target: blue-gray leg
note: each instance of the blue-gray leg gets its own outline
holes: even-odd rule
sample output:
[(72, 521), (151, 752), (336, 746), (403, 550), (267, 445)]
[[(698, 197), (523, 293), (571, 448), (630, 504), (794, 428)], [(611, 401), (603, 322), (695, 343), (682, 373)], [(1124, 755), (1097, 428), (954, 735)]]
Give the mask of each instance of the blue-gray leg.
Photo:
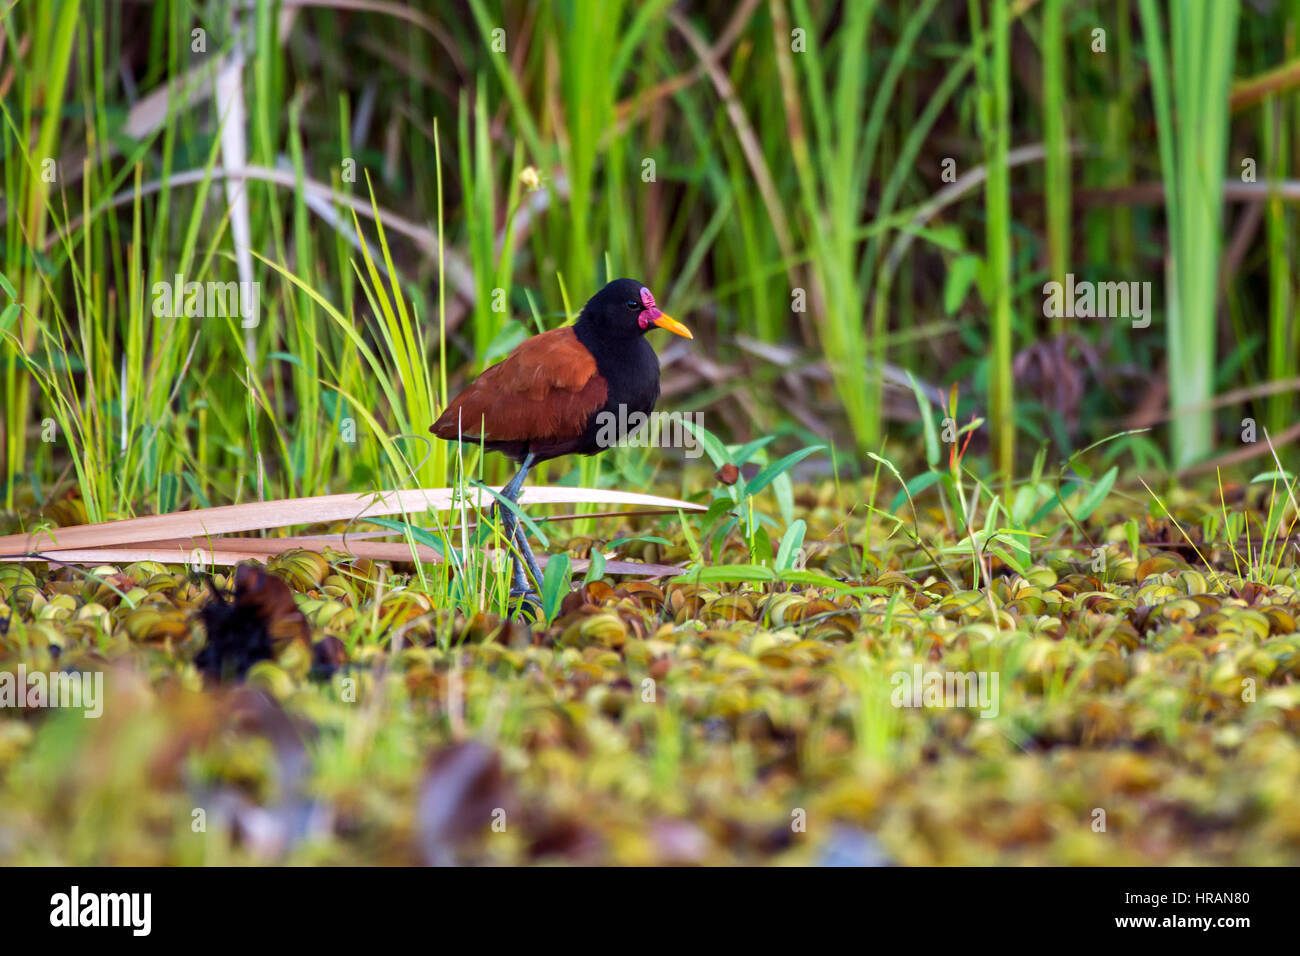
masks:
[(520, 522), (516, 529), (516, 541), (531, 574), (540, 589), (542, 578), (542, 572), (539, 568), (536, 559), (528, 541), (526, 530)]
[[(540, 587), (541, 576), (523, 530), (514, 512), (498, 503), (497, 508), (502, 521), (505, 542), (510, 549), (513, 568), (513, 578), (512, 597), (537, 596), (537, 591), (530, 586), (518, 553), (515, 549), (517, 542), (525, 557), (528, 565)], [(501, 497), (516, 503), (529, 470), (534, 460), (534, 456), (530, 451), (525, 457), (519, 471), (501, 491)]]

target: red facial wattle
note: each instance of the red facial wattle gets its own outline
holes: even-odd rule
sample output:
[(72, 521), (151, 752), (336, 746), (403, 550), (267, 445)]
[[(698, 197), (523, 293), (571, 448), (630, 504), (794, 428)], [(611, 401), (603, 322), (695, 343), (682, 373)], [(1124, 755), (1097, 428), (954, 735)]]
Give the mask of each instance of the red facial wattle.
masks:
[(639, 294), (644, 308), (637, 319), (642, 330), (648, 329), (663, 314), (657, 307), (653, 294), (646, 288), (642, 287)]
[(653, 294), (643, 286), (640, 290), (640, 296), (643, 308), (638, 317), (638, 323), (642, 331), (646, 331), (653, 325), (667, 330), (675, 334), (688, 338), (694, 338), (689, 330), (679, 322), (658, 310)]

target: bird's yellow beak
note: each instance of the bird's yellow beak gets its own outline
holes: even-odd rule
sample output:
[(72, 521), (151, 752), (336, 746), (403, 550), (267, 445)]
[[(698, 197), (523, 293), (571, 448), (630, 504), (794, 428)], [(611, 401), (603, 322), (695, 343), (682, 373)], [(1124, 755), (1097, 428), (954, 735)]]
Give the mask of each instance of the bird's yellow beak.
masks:
[(670, 316), (666, 314), (661, 313), (652, 323), (656, 326), (664, 329), (672, 333), (689, 339), (693, 339), (693, 335), (687, 327)]

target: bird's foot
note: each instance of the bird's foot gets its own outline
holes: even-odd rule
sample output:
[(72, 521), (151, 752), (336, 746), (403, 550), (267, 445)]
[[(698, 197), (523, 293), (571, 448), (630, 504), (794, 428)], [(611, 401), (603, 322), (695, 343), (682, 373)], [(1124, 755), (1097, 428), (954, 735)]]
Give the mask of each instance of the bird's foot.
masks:
[(517, 614), (526, 621), (535, 621), (539, 619), (542, 611), (542, 603), (539, 593), (533, 588), (511, 588), (509, 593), (508, 604), (510, 611), (508, 616), (512, 617)]

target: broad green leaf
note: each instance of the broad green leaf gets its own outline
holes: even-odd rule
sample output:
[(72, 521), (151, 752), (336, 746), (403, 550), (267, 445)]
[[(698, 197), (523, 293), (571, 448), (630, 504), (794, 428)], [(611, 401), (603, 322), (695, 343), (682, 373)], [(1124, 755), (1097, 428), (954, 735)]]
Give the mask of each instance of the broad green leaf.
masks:
[(943, 473), (936, 471), (927, 471), (919, 474), (905, 484), (905, 488), (898, 491), (892, 499), (888, 510), (892, 513), (897, 511), (904, 501), (908, 500), (909, 496), (914, 500), (920, 493), (941, 480)]
[(715, 564), (719, 562), (721, 557), (721, 552), (728, 536), (739, 522), (739, 518), (732, 515), (712, 537), (712, 559)]
[(776, 574), (771, 568), (748, 564), (739, 565), (712, 565), (672, 578), (669, 583), (719, 583), (742, 582), (769, 582), (775, 580)]
[(640, 536), (628, 537), (615, 539), (609, 542), (608, 547), (612, 549), (633, 542), (641, 541), (659, 544), (666, 546), (671, 546), (672, 542), (662, 536), (650, 535), (644, 535)]
[(1250, 484), (1279, 481), (1277, 480), (1288, 482), (1294, 481), (1295, 477), (1290, 472), (1273, 470), (1267, 472), (1261, 473), (1250, 479)]
[(1124, 523), (1124, 531), (1126, 540), (1130, 549), (1131, 554), (1134, 560), (1138, 560), (1140, 538), (1139, 533), (1139, 527), (1135, 519), (1130, 519)]
[(159, 513), (166, 514), (175, 511), (179, 500), (180, 480), (175, 474), (167, 473), (161, 476), (159, 483)]
[(1018, 488), (1012, 503), (1011, 512), (1011, 520), (1017, 525), (1024, 525), (1029, 517), (1031, 510), (1037, 501), (1040, 490), (1036, 483), (1029, 483)]
[(772, 488), (782, 523), (788, 527), (794, 519), (794, 498), (793, 485), (788, 472), (776, 476), (772, 483)]
[(1091, 489), (1074, 512), (1074, 516), (1077, 521), (1082, 522), (1087, 519), (1106, 498), (1113, 486), (1118, 475), (1118, 466), (1112, 466)]
[(1072, 483), (1060, 492), (1059, 500), (1056, 495), (1052, 495), (1029, 520), (1028, 525), (1033, 526), (1043, 520), (1057, 508), (1061, 500), (1065, 500), (1080, 489), (1081, 485), (1077, 483)]
[(698, 440), (716, 467), (720, 468), (730, 460), (727, 452), (723, 443), (703, 426), (690, 421), (683, 420), (683, 426), (689, 430)]
[(933, 413), (931, 405), (924, 392), (910, 371), (906, 373), (914, 393), (922, 423), (927, 464), (931, 467), (935, 467), (940, 459), (940, 449), (933, 418)]
[(769, 435), (754, 440), (736, 449), (731, 455), (731, 461), (738, 466), (742, 465), (750, 461), (754, 454), (775, 440), (776, 435)]
[(568, 554), (561, 552), (550, 557), (543, 572), (543, 580), (541, 584), (541, 596), (544, 614), (548, 623), (554, 620), (559, 610), (564, 597), (569, 592), (571, 572), (571, 560)]
[(766, 566), (773, 566), (773, 548), (770, 536), (765, 528), (760, 526), (755, 530), (751, 540), (751, 551), (752, 559), (755, 563)]
[(606, 560), (604, 555), (600, 550), (592, 548), (589, 566), (583, 580), (584, 585), (593, 581), (600, 580), (604, 575), (606, 564)]
[(871, 586), (867, 587), (856, 587), (846, 582), (837, 580), (821, 572), (806, 570), (788, 570), (778, 573), (778, 580), (785, 583), (798, 584), (829, 588), (841, 591), (852, 591), (856, 593), (871, 593), (883, 596), (888, 592), (887, 588)]
[(926, 240), (949, 252), (960, 253), (965, 253), (964, 238), (960, 228), (954, 225), (945, 224), (932, 228), (905, 227), (905, 231), (913, 233), (918, 237)]
[(1023, 577), (1025, 573), (1025, 564), (1021, 558), (1015, 557), (1007, 550), (998, 545), (995, 544), (988, 546), (987, 551), (1003, 560), (1006, 564)]
[(825, 450), (825, 445), (817, 445), (804, 448), (785, 456), (776, 462), (763, 468), (747, 486), (746, 491), (749, 496), (757, 495), (761, 491), (773, 480), (802, 460), (819, 451)]
[(726, 497), (719, 497), (711, 503), (701, 520), (702, 534), (707, 536), (712, 532), (723, 516), (729, 514), (735, 506), (735, 502)]
[(200, 507), (206, 508), (211, 507), (210, 502), (197, 480), (188, 470), (183, 473), (183, 478)]
[(802, 546), (806, 531), (806, 522), (802, 519), (798, 519), (788, 527), (782, 539), (775, 561), (775, 568), (779, 571), (791, 570), (799, 550)]
[(943, 303), (945, 314), (951, 315), (961, 306), (977, 276), (982, 264), (980, 257), (972, 255), (963, 255), (954, 259), (949, 267), (944, 286)]
[(306, 368), (300, 356), (281, 351), (268, 353), (267, 358), (283, 361), (294, 365), (300, 368)]

